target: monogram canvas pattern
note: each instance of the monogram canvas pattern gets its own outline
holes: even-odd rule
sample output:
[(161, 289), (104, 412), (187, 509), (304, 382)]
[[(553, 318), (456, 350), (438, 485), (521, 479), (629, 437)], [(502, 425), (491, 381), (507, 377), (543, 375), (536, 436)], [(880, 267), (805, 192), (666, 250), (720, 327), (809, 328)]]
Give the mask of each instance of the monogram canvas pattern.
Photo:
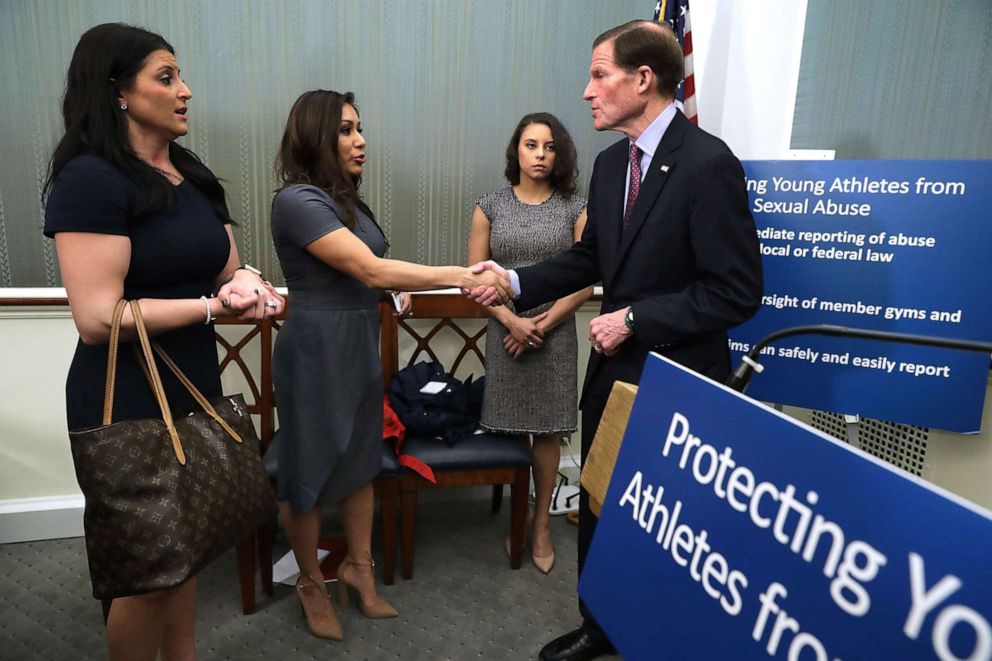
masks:
[(123, 421), (88, 430), (69, 432), (77, 478), (86, 500), (84, 520), (88, 558), (94, 597), (101, 599), (133, 595), (171, 587), (181, 584), (276, 513), (274, 494), (260, 459), (260, 443), (241, 394), (210, 400), (219, 414), (238, 432), (244, 442), (237, 443), (203, 411), (173, 417), (188, 461), (184, 467), (178, 463), (164, 421), (157, 419)]

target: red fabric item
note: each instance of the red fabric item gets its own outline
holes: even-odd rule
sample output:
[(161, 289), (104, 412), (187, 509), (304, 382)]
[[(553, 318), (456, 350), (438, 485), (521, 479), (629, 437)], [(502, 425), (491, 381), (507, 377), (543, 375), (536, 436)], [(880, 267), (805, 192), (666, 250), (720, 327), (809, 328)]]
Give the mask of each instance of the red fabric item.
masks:
[(384, 395), (383, 406), (383, 416), (384, 420), (383, 431), (383, 441), (394, 440), (394, 445), (398, 451), (405, 438), (406, 428), (390, 405), (388, 395)]
[(384, 395), (383, 404), (383, 416), (384, 420), (383, 431), (383, 441), (391, 441), (399, 464), (412, 470), (430, 482), (436, 484), (436, 478), (433, 471), (428, 464), (412, 455), (401, 453), (406, 434), (406, 428), (390, 405), (388, 395)]

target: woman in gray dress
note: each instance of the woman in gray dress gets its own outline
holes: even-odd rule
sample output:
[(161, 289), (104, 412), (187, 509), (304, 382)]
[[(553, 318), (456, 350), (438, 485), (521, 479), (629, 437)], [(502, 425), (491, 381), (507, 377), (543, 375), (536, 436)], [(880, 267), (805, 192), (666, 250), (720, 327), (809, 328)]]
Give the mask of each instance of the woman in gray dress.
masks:
[[(549, 509), (560, 458), (561, 436), (575, 431), (577, 398), (577, 351), (574, 312), (590, 297), (591, 287), (549, 304), (522, 312), (508, 307), (486, 308), (490, 315), (486, 344), (487, 378), (481, 423), (486, 429), (532, 438), (533, 477), (535, 486), (535, 508), (529, 526), (533, 564), (545, 574), (551, 571), (555, 558), (549, 528)], [(508, 269), (531, 265), (563, 252), (581, 237), (586, 218), (586, 200), (576, 194), (576, 152), (569, 134), (559, 120), (549, 113), (534, 113), (522, 117), (507, 147), (505, 176), (511, 185), (492, 192), (479, 199), (473, 213), (468, 249), (469, 264), (491, 259)]]
[[(460, 266), (431, 267), (383, 258), (388, 243), (358, 191), (366, 159), (366, 145), (353, 95), (317, 89), (301, 95), (290, 112), (277, 159), (277, 171), (282, 185), (273, 202), (271, 231), (290, 294), (291, 306), (274, 348), (273, 379), (279, 408), (280, 428), (277, 439), (278, 486), (285, 530), (301, 570), (297, 593), (310, 631), (316, 636), (341, 640), (343, 631), (327, 596), (316, 555), (323, 503), (336, 502), (341, 513), (348, 554), (337, 572), (340, 600), (346, 605), (349, 591), (356, 591), (362, 613), (369, 618), (394, 617), (397, 613), (376, 591), (370, 547), (374, 505), (372, 481), (381, 470), (383, 373), (378, 352), (379, 324), (377, 305), (383, 289), (422, 290), (447, 287), (495, 286), (503, 301), (509, 297), (508, 283), (474, 274)], [(409, 307), (409, 296), (404, 296), (403, 312)]]

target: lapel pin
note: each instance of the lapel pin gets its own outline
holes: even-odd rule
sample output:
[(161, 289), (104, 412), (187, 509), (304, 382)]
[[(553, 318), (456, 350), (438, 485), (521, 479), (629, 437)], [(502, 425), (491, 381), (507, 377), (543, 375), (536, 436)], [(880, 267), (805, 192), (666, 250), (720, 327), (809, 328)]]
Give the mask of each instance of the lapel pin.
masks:
[(667, 174), (670, 168), (667, 164), (664, 164), (660, 166), (661, 173), (662, 172)]

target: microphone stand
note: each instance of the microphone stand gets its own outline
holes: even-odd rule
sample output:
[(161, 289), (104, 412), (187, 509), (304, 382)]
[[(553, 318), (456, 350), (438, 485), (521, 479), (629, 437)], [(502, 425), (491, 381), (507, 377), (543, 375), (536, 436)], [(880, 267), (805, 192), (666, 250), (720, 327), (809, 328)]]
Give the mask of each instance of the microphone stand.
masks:
[(962, 340), (910, 334), (854, 328), (836, 325), (805, 325), (788, 328), (769, 334), (752, 347), (748, 353), (743, 356), (740, 364), (727, 380), (726, 385), (739, 392), (745, 392), (754, 373), (763, 371), (763, 366), (757, 361), (763, 348), (780, 339), (796, 335), (811, 334), (860, 338), (919, 345), (944, 347), (992, 354), (992, 343), (967, 340)]

